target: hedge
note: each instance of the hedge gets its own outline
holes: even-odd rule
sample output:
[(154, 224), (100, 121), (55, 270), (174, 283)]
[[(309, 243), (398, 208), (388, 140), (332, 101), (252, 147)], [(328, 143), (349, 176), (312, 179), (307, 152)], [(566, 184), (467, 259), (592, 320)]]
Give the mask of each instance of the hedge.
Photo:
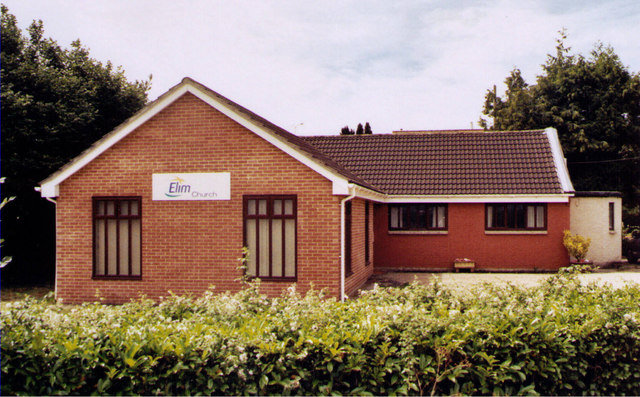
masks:
[(7, 305), (1, 315), (1, 394), (58, 395), (113, 394), (138, 395), (250, 394), (271, 395), (435, 395), (465, 394), (470, 395), (640, 395), (640, 288), (637, 284), (618, 289), (581, 284), (574, 276), (553, 276), (536, 288), (485, 285), (461, 293), (436, 283), (426, 286), (415, 283), (403, 288), (377, 288), (343, 304), (314, 291), (301, 298), (292, 288), (280, 298), (268, 299), (260, 295), (258, 283), (235, 295), (210, 292), (199, 298), (171, 296), (160, 302), (141, 300), (118, 306), (108, 306), (97, 303), (74, 306), (58, 305), (49, 300), (28, 299)]

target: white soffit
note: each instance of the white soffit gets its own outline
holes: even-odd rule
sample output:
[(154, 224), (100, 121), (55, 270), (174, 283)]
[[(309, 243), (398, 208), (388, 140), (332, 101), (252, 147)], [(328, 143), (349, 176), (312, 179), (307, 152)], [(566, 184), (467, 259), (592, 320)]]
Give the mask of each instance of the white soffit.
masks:
[(379, 193), (358, 185), (350, 184), (356, 195), (356, 197), (382, 203), (567, 203), (574, 194), (520, 195), (452, 195), (430, 196), (408, 195), (391, 195)]
[(566, 203), (572, 195), (568, 194), (531, 195), (506, 195), (454, 195), (432, 196), (387, 196), (384, 201), (387, 203)]
[(151, 104), (127, 121), (105, 136), (102, 142), (98, 141), (96, 146), (79, 155), (58, 173), (55, 173), (41, 183), (41, 197), (57, 197), (59, 193), (59, 184), (79, 170), (164, 109), (187, 92), (192, 94), (246, 128), (321, 175), (331, 181), (333, 185), (333, 195), (348, 194), (348, 180), (338, 174), (314, 161), (282, 140), (276, 137), (264, 128), (244, 118), (231, 108), (194, 84), (190, 79), (185, 79), (182, 83), (166, 93), (164, 98), (160, 97), (157, 102)]

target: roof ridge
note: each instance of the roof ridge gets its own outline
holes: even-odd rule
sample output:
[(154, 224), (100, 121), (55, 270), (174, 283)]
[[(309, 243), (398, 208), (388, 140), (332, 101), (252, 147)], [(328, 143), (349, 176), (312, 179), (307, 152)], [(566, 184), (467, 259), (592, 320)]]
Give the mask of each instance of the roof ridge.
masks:
[(523, 134), (536, 133), (544, 133), (545, 129), (534, 129), (530, 130), (426, 130), (404, 131), (399, 132), (395, 131), (391, 133), (368, 134), (352, 135), (319, 135), (297, 136), (303, 140), (310, 139), (360, 139), (366, 137), (372, 138), (375, 137), (386, 137), (390, 139), (396, 139), (400, 137), (411, 136), (428, 136), (439, 135), (446, 136), (458, 134), (461, 135), (485, 135), (498, 134), (519, 133)]
[(455, 133), (478, 134), (503, 133), (513, 133), (518, 132), (522, 133), (533, 132), (544, 132), (544, 129), (516, 130), (497, 130), (475, 129), (438, 129), (434, 130), (394, 130), (391, 135), (416, 134), (451, 134)]
[(326, 135), (301, 137), (388, 194), (427, 195), (484, 194), (564, 194), (556, 168), (546, 130), (484, 131), (472, 132), (416, 134), (373, 134), (366, 140), (353, 135)]

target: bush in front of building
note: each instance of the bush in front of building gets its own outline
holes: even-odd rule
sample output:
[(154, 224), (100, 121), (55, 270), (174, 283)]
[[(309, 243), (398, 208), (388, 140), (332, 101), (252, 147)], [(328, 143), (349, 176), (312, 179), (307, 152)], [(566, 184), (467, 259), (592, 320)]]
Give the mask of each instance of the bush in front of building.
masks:
[(578, 262), (582, 262), (586, 257), (592, 239), (576, 234), (572, 234), (569, 230), (565, 230), (563, 234), (563, 244), (567, 250), (568, 254), (572, 257)]
[(265, 299), (254, 284), (236, 295), (210, 292), (198, 299), (172, 296), (158, 303), (142, 300), (119, 306), (108, 306), (96, 303), (68, 307), (45, 300), (29, 299), (7, 304), (1, 314), (2, 394), (50, 395), (55, 394), (212, 394), (319, 395), (340, 394), (377, 395), (400, 394), (525, 394), (529, 395), (614, 394), (640, 395), (640, 287), (633, 284), (620, 289), (582, 284), (573, 276), (553, 276), (538, 287), (526, 289), (514, 286), (485, 285), (463, 293), (447, 289), (436, 283), (427, 286), (412, 284), (404, 288), (377, 288), (343, 304), (313, 291), (302, 298), (293, 289), (278, 299)]

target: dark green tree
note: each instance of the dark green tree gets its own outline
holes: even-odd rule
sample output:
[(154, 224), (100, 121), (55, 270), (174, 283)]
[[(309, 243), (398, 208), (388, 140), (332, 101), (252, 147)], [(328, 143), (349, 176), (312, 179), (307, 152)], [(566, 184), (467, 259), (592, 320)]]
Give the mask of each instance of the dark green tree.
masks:
[(575, 190), (616, 190), (622, 192), (625, 206), (625, 222), (637, 225), (640, 220), (637, 215), (640, 204), (640, 74), (628, 71), (611, 47), (596, 43), (589, 57), (572, 54), (569, 47), (565, 46), (566, 36), (563, 30), (557, 42), (555, 54), (549, 54), (535, 85), (527, 85), (518, 69), (514, 69), (505, 81), (507, 88), (504, 99), (496, 95), (495, 87), (487, 92), (483, 111), (485, 117), (480, 120), (482, 127), (498, 130), (512, 130), (553, 127), (557, 129), (568, 164)]
[(145, 105), (151, 81), (128, 82), (121, 67), (114, 68), (110, 62), (104, 64), (90, 57), (87, 49), (82, 46), (79, 40), (74, 41), (69, 49), (62, 48), (52, 38), (44, 38), (43, 21), (34, 21), (23, 35), (13, 14), (2, 4), (1, 27), (1, 109), (2, 119), (1, 158), (2, 176), (7, 177), (3, 187), (3, 196), (16, 196), (16, 200), (2, 211), (2, 234), (6, 244), (2, 248), (14, 258), (12, 264), (3, 270), (2, 283), (45, 282), (53, 279), (54, 249), (54, 208), (33, 190), (38, 183)]
[(368, 121), (367, 123), (366, 121), (364, 129), (364, 134), (372, 134), (372, 130)]
[(344, 126), (341, 130), (340, 135), (354, 135), (355, 133), (351, 128), (350, 130), (348, 126)]
[(347, 126), (349, 125), (343, 127), (340, 132), (340, 135), (353, 135), (372, 134), (372, 131), (369, 123), (367, 122), (366, 121), (364, 128), (361, 123), (359, 123), (356, 130), (351, 129)]

